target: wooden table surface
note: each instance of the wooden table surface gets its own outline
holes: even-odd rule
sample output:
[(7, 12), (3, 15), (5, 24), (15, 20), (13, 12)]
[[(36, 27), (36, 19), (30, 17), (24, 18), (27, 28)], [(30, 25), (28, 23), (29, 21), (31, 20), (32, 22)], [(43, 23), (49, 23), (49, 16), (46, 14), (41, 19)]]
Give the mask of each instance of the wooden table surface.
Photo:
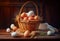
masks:
[[(0, 39), (32, 39), (28, 37), (29, 38), (23, 37), (12, 37), (9, 32), (8, 34), (4, 29), (0, 29)], [(59, 35), (51, 36), (40, 36), (37, 38), (32, 38), (35, 39), (59, 39), (60, 37), (60, 33)]]

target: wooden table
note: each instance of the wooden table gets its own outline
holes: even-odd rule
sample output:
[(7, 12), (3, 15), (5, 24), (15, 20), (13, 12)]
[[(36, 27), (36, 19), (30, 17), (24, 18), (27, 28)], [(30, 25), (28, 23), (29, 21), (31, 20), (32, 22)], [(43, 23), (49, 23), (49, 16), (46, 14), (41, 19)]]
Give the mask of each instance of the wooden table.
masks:
[[(1, 40), (6, 39), (14, 39), (12, 40), (21, 39), (32, 39), (30, 38), (28, 38), (24, 37), (26, 38), (22, 37), (14, 37), (10, 36), (10, 33), (7, 33), (4, 29), (0, 29), (0, 40), (3, 39)], [(39, 36), (38, 38), (31, 38), (33, 39), (60, 39), (60, 34), (59, 34), (55, 36)]]

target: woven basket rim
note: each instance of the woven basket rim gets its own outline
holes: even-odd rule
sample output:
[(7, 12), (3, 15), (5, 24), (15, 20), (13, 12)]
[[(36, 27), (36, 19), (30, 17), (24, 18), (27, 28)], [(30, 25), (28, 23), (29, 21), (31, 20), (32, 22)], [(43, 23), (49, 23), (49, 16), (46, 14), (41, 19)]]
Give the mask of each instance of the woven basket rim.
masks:
[(33, 20), (29, 21), (19, 21), (22, 23), (29, 23), (40, 22), (39, 20)]

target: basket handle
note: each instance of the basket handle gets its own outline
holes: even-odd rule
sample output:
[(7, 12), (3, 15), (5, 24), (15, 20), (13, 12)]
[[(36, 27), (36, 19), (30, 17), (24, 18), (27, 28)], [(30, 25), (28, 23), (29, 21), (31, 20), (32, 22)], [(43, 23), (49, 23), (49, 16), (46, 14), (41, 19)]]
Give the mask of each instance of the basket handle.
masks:
[(33, 4), (36, 8), (36, 13), (38, 16), (38, 9), (37, 5), (33, 2), (31, 1), (28, 1), (24, 3), (21, 8), (19, 14), (20, 15), (25, 5), (31, 2), (32, 3), (34, 3)]
[[(22, 6), (18, 15), (20, 16), (23, 9), (25, 5), (31, 2), (36, 8), (36, 13), (38, 17), (38, 9), (37, 5), (33, 2), (32, 1), (28, 1), (26, 2), (22, 5)], [(20, 19), (19, 17), (18, 24), (19, 26), (20, 23)]]

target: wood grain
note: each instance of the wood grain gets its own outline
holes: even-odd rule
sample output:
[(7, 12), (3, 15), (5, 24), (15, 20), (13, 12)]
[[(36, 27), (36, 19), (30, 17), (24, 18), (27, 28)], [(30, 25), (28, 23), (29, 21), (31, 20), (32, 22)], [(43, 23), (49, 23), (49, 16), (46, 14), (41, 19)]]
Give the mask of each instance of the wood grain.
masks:
[(59, 35), (53, 36), (38, 36), (34, 38), (26, 37), (19, 37), (21, 36), (17, 37), (12, 37), (9, 32), (8, 34), (5, 30), (6, 29), (2, 29), (1, 31), (0, 29), (0, 39), (59, 39), (60, 37)]

